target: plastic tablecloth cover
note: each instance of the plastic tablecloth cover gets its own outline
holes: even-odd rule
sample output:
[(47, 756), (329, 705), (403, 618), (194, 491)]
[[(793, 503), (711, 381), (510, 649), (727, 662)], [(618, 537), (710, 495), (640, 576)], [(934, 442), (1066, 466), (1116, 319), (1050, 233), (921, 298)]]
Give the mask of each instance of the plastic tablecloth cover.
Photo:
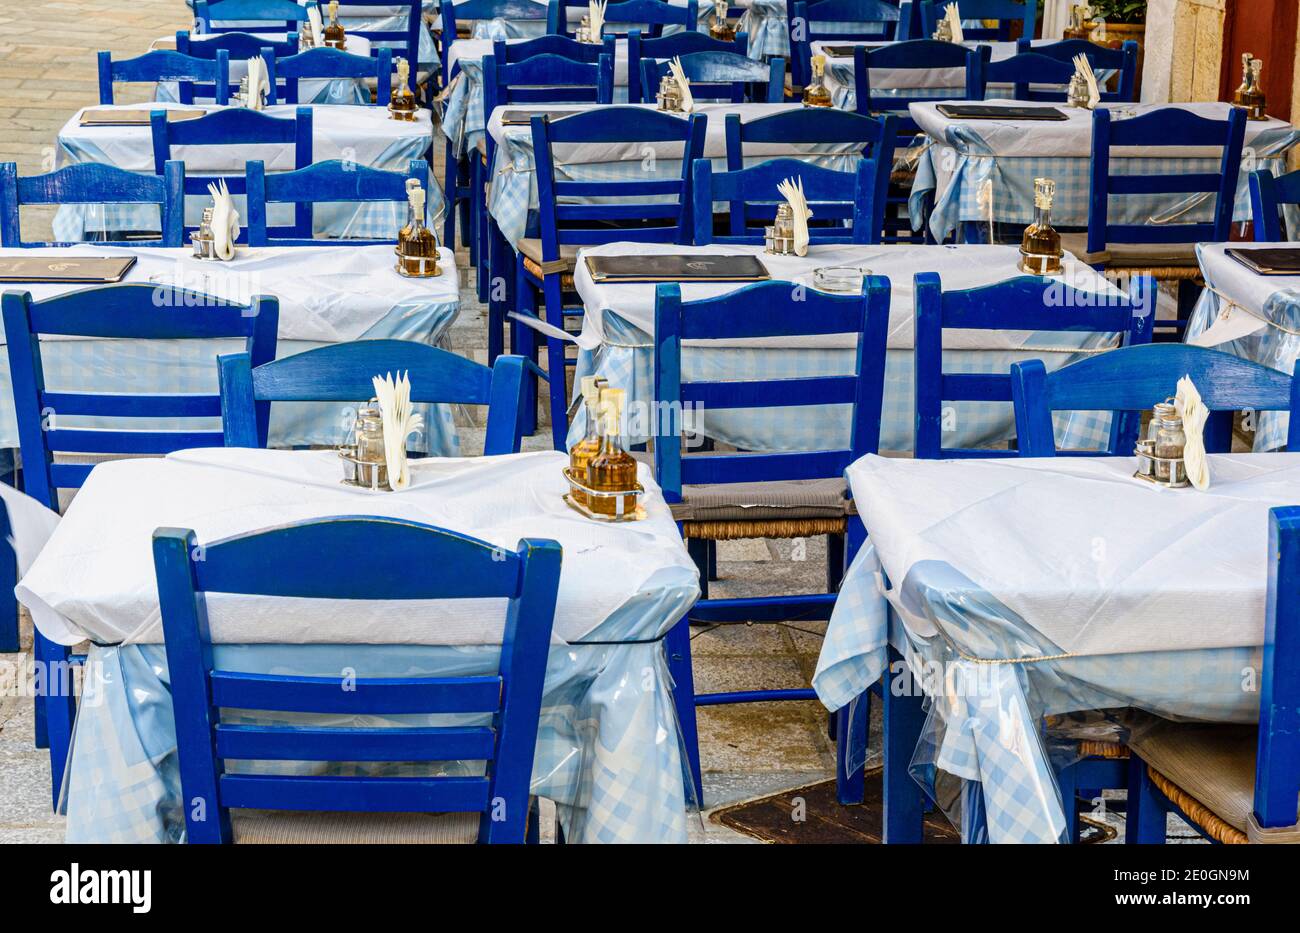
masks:
[[(399, 493), (376, 494), (341, 485), (341, 466), (333, 453), (221, 449), (177, 452), (165, 458), (115, 462), (97, 467), (16, 590), (44, 635), (64, 644), (90, 637), (92, 645), (64, 791), (70, 841), (179, 841), (184, 827), (150, 540), (155, 527), (192, 527), (203, 541), (325, 515), (370, 514), (427, 522), (513, 549), (522, 537), (553, 538), (563, 546), (564, 558), (532, 792), (556, 800), (567, 838), (577, 841), (685, 841), (687, 800), (671, 686), (659, 640), (698, 598), (698, 578), (656, 485), (642, 474), (648, 518), (628, 526), (590, 522), (561, 502), (563, 454), (551, 452), (485, 458), (412, 461), (412, 487)], [(351, 668), (360, 677), (482, 672), (496, 668), (505, 601), (339, 602), (210, 594), (207, 601), (219, 662), (237, 669), (323, 675)], [(430, 717), (365, 717), (330, 724), (410, 724)]]
[(1265, 617), (1268, 509), (1300, 499), (1300, 465), (1287, 454), (1212, 455), (1209, 491), (1161, 489), (1134, 477), (1132, 457), (1022, 460), (904, 461), (867, 456), (846, 471), (869, 539), (849, 570), (831, 620), (812, 685), (831, 710), (849, 704), (884, 673), (889, 645), (900, 651), (932, 700), (928, 727), (913, 765), (929, 765), (983, 786), (988, 838), (995, 842), (1055, 842), (1064, 830), (1064, 815), (1039, 721), (1047, 714), (1134, 706), (1169, 717), (1244, 722), (1257, 718), (1259, 699), (1245, 674), (1257, 664)]

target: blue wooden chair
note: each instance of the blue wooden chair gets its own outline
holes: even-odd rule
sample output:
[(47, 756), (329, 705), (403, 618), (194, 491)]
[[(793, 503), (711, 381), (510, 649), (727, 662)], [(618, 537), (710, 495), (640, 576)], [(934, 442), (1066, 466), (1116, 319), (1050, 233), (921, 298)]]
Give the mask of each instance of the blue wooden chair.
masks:
[[(205, 34), (255, 30), (263, 31), (261, 24), (265, 23), (264, 31), (296, 33), (307, 19), (306, 7), (291, 0), (198, 0), (194, 1), (194, 15), (196, 31)], [(247, 23), (260, 24), (251, 28)]]
[[(631, 27), (639, 27), (645, 37), (660, 38), (666, 26), (678, 26), (687, 31), (697, 31), (699, 23), (698, 0), (690, 0), (684, 5), (676, 5), (660, 0), (621, 0), (621, 2), (609, 2), (606, 8), (604, 21), (606, 36), (629, 32)], [(552, 0), (548, 7), (547, 34), (573, 36), (569, 23), (569, 8), (581, 7), (585, 13), (587, 7), (585, 3), (568, 0)], [(607, 27), (625, 27), (611, 29)]]
[[(894, 116), (888, 115), (878, 118), (836, 109), (821, 111), (801, 109), (742, 122), (739, 114), (727, 114), (725, 132), (728, 173), (744, 168), (746, 146), (777, 143), (816, 146), (851, 144), (860, 147), (859, 154), (873, 164), (875, 175), (871, 206), (878, 232), (862, 242), (879, 242), (893, 161), (894, 146), (897, 136)], [(731, 234), (739, 234), (753, 221), (741, 202), (731, 205), (728, 224)], [(822, 220), (837, 216), (833, 213), (818, 212)], [(755, 218), (771, 216), (766, 210), (751, 216)]]
[[(270, 64), (276, 60), (296, 54), (299, 46), (297, 34), (287, 34), (282, 41), (277, 41), (274, 37), (243, 32), (220, 33), (195, 41), (187, 29), (175, 33), (176, 52), (198, 58), (215, 58), (219, 50), (225, 50), (231, 60), (238, 62), (254, 57), (261, 57)], [(194, 98), (215, 99), (215, 87), (208, 84), (193, 84)]]
[[(1198, 242), (1224, 242), (1229, 236), (1243, 147), (1246, 115), (1242, 108), (1231, 108), (1227, 120), (1210, 120), (1174, 105), (1115, 122), (1109, 110), (1100, 108), (1093, 113), (1088, 226), (1086, 234), (1062, 233), (1062, 246), (1081, 260), (1112, 273), (1151, 274), (1158, 279), (1178, 283), (1179, 320), (1160, 326), (1181, 333), (1201, 288), (1196, 285), (1200, 272), (1195, 247)], [(1188, 221), (1174, 215), (1169, 222), (1153, 223), (1148, 219), (1149, 209), (1134, 218), (1122, 199), (1113, 206), (1110, 199), (1127, 195), (1164, 196), (1181, 207), (1194, 203), (1198, 197), (1210, 204), (1193, 208), (1196, 214), (1210, 213), (1208, 220)], [(1169, 172), (1158, 154), (1159, 149), (1200, 147), (1221, 150), (1218, 172)], [(1157, 151), (1142, 159), (1113, 159), (1114, 148), (1139, 147)]]
[[(55, 454), (106, 455), (151, 455), (192, 447), (222, 445), (222, 433), (209, 430), (150, 430), (88, 429), (58, 426), (58, 418), (98, 417), (130, 422), (138, 418), (212, 418), (220, 413), (219, 397), (210, 394), (96, 393), (47, 389), (42, 364), (41, 335), (148, 340), (242, 338), (258, 363), (274, 358), (278, 317), (277, 299), (258, 297), (246, 306), (183, 290), (145, 284), (128, 284), (85, 289), (35, 302), (27, 292), (10, 291), (2, 295), (3, 317), (21, 449), (25, 492), (53, 510), (59, 510), (58, 489), (80, 488), (94, 464), (55, 462)], [(54, 802), (57, 807), (75, 713), (75, 698), (70, 690), (36, 698), (37, 737), (50, 748)], [(57, 671), (68, 668), (69, 651), (35, 634), (35, 658)], [(124, 379), (123, 389), (132, 388), (131, 379)]]
[[(272, 58), (267, 62), (270, 90), (268, 104), (299, 104), (299, 81), (303, 79), (375, 79), (377, 88), (376, 105), (386, 107), (391, 98), (391, 86), (393, 70), (391, 48), (380, 48), (374, 57), (361, 56), (330, 48), (315, 48), (284, 58)], [(283, 79), (284, 91), (280, 92), (278, 84)]]
[[(802, 0), (792, 3), (787, 21), (791, 62), (791, 77), (794, 88), (803, 88), (811, 79), (811, 42), (830, 40), (845, 42), (891, 42), (905, 37), (900, 34), (900, 22), (910, 21), (910, 0), (903, 0), (902, 4), (888, 0)], [(857, 30), (847, 30), (848, 26), (857, 26)]]
[[(441, 65), (443, 86), (447, 85), (453, 76), (450, 72), (449, 54), (451, 46), (459, 37), (459, 23), (487, 21), (499, 19), (515, 22), (546, 21), (549, 14), (549, 5), (538, 3), (533, 0), (464, 0), (458, 3), (447, 1), (439, 4), (439, 12), (441, 27)], [(533, 54), (565, 54), (553, 48), (544, 48)]]
[(152, 83), (169, 81), (178, 83), (178, 100), (184, 104), (194, 104), (196, 82), (204, 82), (198, 86), (211, 89), (211, 95), (219, 106), (229, 103), (229, 53), (223, 49), (217, 49), (213, 58), (200, 58), (168, 50), (156, 50), (132, 59), (113, 61), (110, 51), (98, 52), (98, 72), (100, 105), (114, 105), (113, 82), (135, 82)]
[[(265, 113), (241, 108), (221, 110), (193, 120), (168, 122), (165, 111), (151, 112), (152, 145), (156, 173), (162, 174), (166, 161), (171, 159), (173, 147), (246, 146), (264, 144), (292, 144), (295, 169), (304, 169), (313, 163), (312, 110), (308, 107), (297, 107), (294, 118), (277, 118)], [(184, 184), (185, 195), (208, 198), (208, 184), (223, 179), (232, 195), (246, 194), (246, 175), (241, 174), (220, 176), (187, 174)], [(306, 209), (300, 205), (293, 226), (273, 229), (272, 234), (283, 236), (302, 236), (301, 230), (310, 230)], [(246, 238), (247, 230), (241, 230), (241, 238)], [(194, 227), (186, 226), (187, 233)]]
[(1022, 51), (1010, 57), (997, 61), (990, 61), (984, 65), (987, 94), (989, 86), (996, 84), (1009, 84), (1013, 86), (1012, 96), (1015, 100), (1052, 102), (1065, 101), (1067, 97), (1066, 89), (1075, 71), (1074, 64), (1053, 57), (1042, 55), (1034, 51)]
[[(191, 530), (161, 528), (154, 533), (153, 548), (176, 728), (181, 785), (189, 843), (272, 842), (346, 843), (392, 828), (426, 842), (524, 843), (528, 830), (532, 769), (561, 565), (561, 548), (554, 540), (522, 539), (514, 551), (447, 530), (405, 520), (359, 516), (305, 521), (202, 544)], [(349, 600), (508, 599), (498, 672), (473, 676), (358, 679), (354, 690), (340, 690), (336, 678), (251, 673), (218, 666), (222, 650), (212, 644), (206, 608), (206, 593)], [(226, 759), (246, 761), (397, 762), (484, 761), (482, 776), (389, 777), (225, 772)], [(484, 724), (337, 728), (326, 725), (256, 725), (222, 722), (223, 708), (342, 717), (480, 713)], [(384, 574), (356, 573), (359, 552), (384, 564)], [(231, 810), (289, 811), (264, 814), (235, 813)], [(332, 816), (346, 813), (376, 814), (368, 818)], [(400, 819), (379, 814), (409, 814)]]
[[(916, 458), (945, 459), (1009, 456), (1007, 449), (945, 447), (943, 443), (944, 402), (1006, 403), (1012, 400), (1012, 379), (1008, 373), (957, 373), (944, 371), (942, 355), (944, 330), (992, 330), (1064, 333), (1119, 333), (1127, 345), (1150, 342), (1155, 312), (1155, 283), (1147, 276), (1132, 281), (1127, 299), (1118, 295), (1100, 302), (1095, 295), (1046, 278), (1023, 276), (998, 284), (967, 290), (944, 291), (937, 273), (921, 273), (915, 276), (915, 428), (914, 449)], [(1118, 417), (1112, 425), (1111, 452), (1136, 439), (1137, 421)]]
[[(429, 183), (428, 163), (419, 159), (410, 161), (407, 173), (384, 171), (335, 160), (316, 163), (306, 168), (290, 172), (266, 174), (263, 161), (257, 160), (246, 162), (248, 221), (248, 243), (251, 247), (319, 245), (324, 241), (312, 238), (312, 203), (334, 203), (407, 202), (406, 181), (416, 179), (423, 187)], [(272, 237), (268, 234), (267, 205), (281, 203), (300, 204), (305, 210), (304, 236)], [(331, 238), (329, 243), (352, 246), (391, 244), (396, 235), (383, 238)]]
[[(1136, 415), (1175, 394), (1178, 378), (1191, 376), (1210, 415), (1204, 430), (1205, 447), (1210, 453), (1231, 451), (1233, 413), (1247, 409), (1257, 411), (1300, 410), (1300, 382), (1281, 372), (1222, 351), (1182, 344), (1158, 344), (1128, 348), (1086, 358), (1047, 375), (1041, 361), (1033, 360), (1013, 365), (1011, 378), (1020, 451), (1022, 456), (1056, 456), (1051, 413), (1062, 410), (1132, 412)], [(1288, 449), (1300, 450), (1300, 418), (1293, 418), (1288, 435)], [(1131, 455), (1135, 436), (1112, 454)]]
[[(860, 46), (854, 49), (854, 79), (856, 110), (862, 114), (892, 113), (896, 118), (896, 152), (907, 150), (917, 143), (921, 131), (909, 111), (909, 103), (959, 100), (982, 101), (986, 94), (985, 52), (950, 43), (922, 39), (895, 43), (875, 49)], [(936, 88), (933, 95), (900, 97), (888, 92), (873, 93), (870, 77), (870, 68), (892, 69), (964, 69), (964, 90)], [(890, 186), (885, 222), (885, 242), (926, 242), (928, 235), (928, 222), (923, 222), (921, 230), (913, 231), (908, 207), (915, 169), (902, 169)]]
[[(183, 200), (184, 164), (177, 161), (167, 161), (162, 175), (144, 175), (97, 163), (75, 163), (47, 174), (19, 177), (16, 163), (0, 163), (0, 245), (11, 247), (49, 245), (44, 243), (24, 242), (21, 238), (20, 207), (30, 205), (131, 203), (159, 205), (160, 239), (147, 241), (168, 247), (181, 247), (183, 243)], [(96, 241), (123, 245), (142, 243), (141, 238), (118, 235)]]
[[(572, 274), (580, 246), (620, 241), (672, 243), (688, 243), (691, 235), (690, 164), (703, 155), (707, 120), (701, 113), (682, 117), (631, 106), (606, 108), (568, 116), (552, 124), (546, 115), (532, 116), (531, 125), (539, 203), (539, 237), (527, 237), (516, 244), (516, 314), (525, 322), (536, 315), (538, 293), (542, 296), (545, 323), (563, 330), (566, 318), (581, 319), (582, 305), (572, 290)], [(682, 152), (681, 174), (673, 178), (646, 176), (600, 181), (569, 181), (557, 176), (553, 147), (579, 143), (681, 144)], [(557, 451), (566, 449), (567, 424), (566, 341), (546, 336), (553, 440)], [(533, 359), (537, 353), (533, 328), (522, 322), (514, 331), (521, 344), (515, 351)], [(531, 433), (533, 410), (530, 397), (523, 417), (525, 433)], [(570, 203), (575, 196), (605, 203)], [(501, 329), (490, 321), (489, 339)]]
[(981, 26), (963, 27), (964, 38), (968, 40), (984, 40), (1007, 41), (1017, 37), (1012, 35), (1012, 26), (1019, 24), (1019, 36), (1032, 39), (1037, 29), (1037, 0), (923, 0), (920, 8), (922, 35), (933, 36), (939, 18), (945, 15), (946, 7), (957, 2), (959, 16), (963, 22), (975, 20), (979, 21), (996, 20), (998, 26), (991, 28)]
[[(779, 56), (771, 58), (765, 65), (733, 51), (701, 51), (680, 56), (680, 61), (694, 98), (701, 101), (714, 100), (742, 103), (748, 98), (755, 102), (782, 103), (784, 99), (785, 60)], [(644, 103), (653, 103), (662, 76), (669, 72), (670, 62), (644, 58), (641, 62), (641, 86)]]
[(1268, 541), (1268, 586), (1264, 625), (1259, 721), (1257, 726), (1179, 723), (1162, 720), (1132, 734), (1126, 825), (1127, 844), (1164, 844), (1168, 812), (1174, 812), (1213, 843), (1300, 843), (1300, 821), (1297, 817), (1297, 796), (1300, 792), (1300, 733), (1295, 726), (1295, 710), (1300, 707), (1300, 507), (1290, 506), (1270, 509)]
[(1300, 170), (1275, 178), (1269, 170), (1260, 170), (1252, 173), (1249, 180), (1255, 239), (1259, 241), (1272, 242), (1284, 241), (1300, 232), (1284, 229), (1281, 216), (1285, 206), (1300, 204)]
[(657, 38), (643, 38), (640, 29), (631, 29), (627, 38), (627, 77), (629, 102), (637, 102), (645, 99), (642, 82), (641, 71), (643, 61), (648, 60), (666, 61), (672, 58), (709, 51), (747, 55), (748, 45), (748, 33), (738, 32), (732, 42), (715, 39), (703, 32), (691, 31), (680, 32)]
[(517, 356), (499, 356), (491, 369), (442, 349), (412, 341), (383, 339), (329, 345), (255, 366), (249, 352), (219, 356), (222, 414), (226, 446), (264, 447), (266, 443), (270, 402), (363, 402), (373, 395), (372, 376), (388, 372), (409, 372), (413, 401), (420, 403), (450, 403), (488, 406), (488, 413), (484, 454), (489, 455), (519, 452), (518, 411), (525, 361)]
[[(781, 181), (792, 178), (800, 180), (813, 215), (809, 228), (810, 243), (878, 243), (884, 204), (878, 197), (881, 186), (880, 164), (872, 160), (858, 158), (855, 172), (841, 172), (794, 159), (777, 158), (741, 170), (715, 173), (708, 158), (694, 162), (692, 186), (695, 246), (713, 243), (762, 245), (765, 225), (771, 225), (777, 206), (785, 201), (776, 188)], [(729, 209), (726, 234), (715, 233), (714, 204), (725, 201)]]
[(1017, 42), (1018, 53), (1031, 52), (1072, 64), (1075, 56), (1082, 53), (1086, 56), (1095, 71), (1115, 72), (1115, 90), (1109, 90), (1103, 85), (1101, 89), (1102, 102), (1136, 102), (1139, 90), (1136, 85), (1138, 45), (1135, 41), (1127, 40), (1118, 49), (1094, 43), (1084, 39), (1063, 40), (1053, 43), (1033, 45), (1031, 39), (1023, 38)]
[[(420, 37), (424, 27), (422, 15), (422, 0), (347, 0), (340, 4), (347, 16), (341, 15), (347, 34), (366, 38), (370, 43), (372, 58), (378, 59), (385, 49), (392, 60), (403, 58), (409, 63), (408, 88), (419, 98)], [(372, 18), (381, 19), (388, 25), (362, 26), (355, 19), (368, 16)], [(394, 9), (403, 11), (395, 17), (391, 15)], [(389, 99), (384, 98), (379, 102), (386, 106)]]
[[(696, 794), (702, 794), (695, 716), (695, 706), (815, 698), (811, 689), (740, 691), (695, 696), (688, 630), (690, 622), (716, 624), (828, 619), (846, 558), (845, 537), (849, 530), (844, 469), (859, 457), (878, 451), (891, 285), (884, 277), (868, 277), (859, 296), (836, 296), (809, 290), (797, 296), (790, 282), (757, 283), (715, 298), (683, 303), (679, 284), (661, 284), (656, 288), (654, 372), (656, 410), (668, 413), (655, 419), (654, 472), (699, 569), (702, 599), (665, 639), (676, 705)], [(688, 404), (716, 409), (779, 409), (793, 406), (835, 404), (847, 405), (848, 448), (760, 453), (682, 453), (681, 409)], [(682, 370), (683, 341), (828, 334), (856, 334), (857, 354), (853, 374), (752, 382), (687, 381)], [(794, 538), (828, 534), (828, 593), (806, 595), (713, 600), (708, 597), (710, 543), (733, 538)], [(861, 541), (849, 541), (850, 553)]]

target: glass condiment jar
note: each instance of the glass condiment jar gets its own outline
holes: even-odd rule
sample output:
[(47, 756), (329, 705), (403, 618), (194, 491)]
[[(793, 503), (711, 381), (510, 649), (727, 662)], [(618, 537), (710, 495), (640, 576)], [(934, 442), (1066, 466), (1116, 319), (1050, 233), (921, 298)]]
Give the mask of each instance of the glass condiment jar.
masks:
[[(570, 467), (571, 475), (585, 483), (588, 466), (593, 458), (600, 452), (602, 437), (601, 397), (607, 386), (607, 379), (596, 376), (584, 376), (581, 381), (581, 394), (583, 399), (586, 424), (585, 436), (570, 449)], [(587, 505), (587, 497), (580, 489), (572, 488), (570, 494), (575, 502), (582, 505)]]
[(777, 205), (773, 225), (765, 228), (765, 252), (774, 255), (793, 255), (795, 251), (794, 246), (794, 220), (793, 209), (787, 201)]
[(411, 122), (415, 121), (419, 108), (414, 95), (410, 89), (409, 84), (410, 65), (403, 57), (397, 57), (394, 64), (397, 72), (397, 76), (392, 88), (388, 109), (390, 115), (393, 119)]
[(721, 41), (734, 41), (737, 30), (735, 26), (728, 21), (728, 5), (727, 0), (715, 0), (713, 8), (713, 14), (709, 28), (709, 34), (711, 38)]
[[(604, 389), (601, 398), (601, 408), (603, 419), (601, 445), (599, 452), (592, 458), (587, 467), (587, 485), (590, 490), (601, 492), (629, 492), (637, 488), (637, 463), (623, 447), (621, 435), (624, 389)], [(587, 507), (594, 513), (612, 516), (635, 512), (637, 496), (633, 495), (619, 496), (591, 496)]]
[(664, 74), (661, 78), (660, 85), (656, 95), (657, 109), (666, 112), (681, 112), (683, 102), (680, 87), (671, 74)]
[(331, 0), (328, 6), (329, 16), (329, 22), (323, 30), (322, 37), (325, 46), (341, 50), (346, 49), (346, 36), (344, 28), (338, 21), (338, 0)]
[(1253, 59), (1252, 53), (1246, 52), (1241, 55), (1242, 65), (1242, 79), (1241, 83), (1234, 92), (1232, 103), (1239, 107), (1246, 107), (1246, 97), (1250, 88), (1252, 77), (1251, 63)]
[(1153, 453), (1155, 458), (1153, 472), (1156, 480), (1170, 485), (1185, 483), (1185, 470), (1182, 461), (1186, 444), (1186, 436), (1181, 418), (1172, 400), (1167, 400), (1154, 406), (1148, 433), (1149, 438), (1154, 441)]
[(817, 107), (829, 107), (833, 106), (832, 96), (825, 84), (824, 74), (826, 59), (824, 55), (817, 54), (811, 57), (812, 81), (804, 88), (802, 99), (804, 106)]
[(441, 271), (438, 266), (439, 250), (436, 235), (424, 222), (425, 192), (418, 182), (413, 186), (408, 186), (409, 224), (398, 233), (396, 270), (405, 277), (430, 277), (439, 275)]
[(1054, 197), (1055, 183), (1051, 179), (1035, 178), (1035, 219), (1025, 230), (1022, 238), (1020, 270), (1032, 275), (1046, 275), (1057, 274), (1062, 271), (1063, 249), (1060, 234), (1052, 227), (1050, 215)]
[(1265, 121), (1269, 119), (1266, 110), (1266, 98), (1262, 87), (1261, 78), (1263, 63), (1261, 59), (1253, 58), (1249, 64), (1250, 80), (1242, 96), (1242, 105), (1247, 111), (1248, 119), (1252, 121)]
[(370, 404), (359, 409), (354, 424), (349, 480), (357, 485), (372, 489), (380, 488), (388, 484), (382, 412), (373, 398)]

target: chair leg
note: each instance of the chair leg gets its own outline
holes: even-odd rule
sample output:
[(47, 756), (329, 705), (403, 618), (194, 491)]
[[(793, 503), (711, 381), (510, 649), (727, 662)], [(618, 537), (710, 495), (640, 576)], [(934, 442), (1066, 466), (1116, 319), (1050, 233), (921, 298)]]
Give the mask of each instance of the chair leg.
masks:
[[(554, 449), (558, 451), (567, 450), (568, 410), (567, 376), (566, 372), (567, 342), (547, 336), (546, 341), (549, 402)], [(544, 298), (547, 323), (563, 330), (563, 299), (560, 274), (549, 274), (544, 277)]]
[(664, 641), (669, 671), (673, 680), (673, 699), (683, 742), (686, 759), (684, 765), (685, 775), (694, 789), (696, 801), (703, 808), (703, 795), (690, 642), (689, 623), (683, 618), (667, 634)]
[(1164, 844), (1166, 840), (1167, 812), (1147, 772), (1147, 765), (1137, 754), (1130, 754), (1129, 766), (1128, 797), (1126, 807), (1126, 844)]
[[(923, 804), (921, 788), (911, 776), (909, 766), (919, 741), (925, 720), (921, 696), (897, 695), (887, 670), (883, 689), (884, 715), (883, 743), (884, 763), (884, 824), (883, 841), (887, 844), (922, 842)], [(890, 668), (902, 657), (891, 648), (888, 653)]]
[[(520, 429), (523, 436), (533, 436), (537, 427), (538, 375), (531, 370), (525, 373), (524, 386), (520, 412)], [(521, 257), (515, 256), (515, 308), (518, 314), (536, 314), (535, 291), (524, 270)], [(536, 357), (536, 332), (530, 327), (516, 323), (512, 327), (512, 352), (534, 361)]]
[(713, 540), (707, 540), (707, 577), (709, 581), (716, 581), (719, 579), (717, 566), (717, 542)]
[(846, 536), (842, 534), (829, 534), (827, 538), (827, 593), (837, 593), (842, 582), (845, 570)]
[(837, 796), (839, 803), (844, 805), (861, 804), (865, 793), (865, 769), (870, 717), (870, 693), (869, 689), (839, 710), (836, 717), (836, 762)]
[[(458, 171), (466, 182), (466, 186), (458, 192), (460, 246), (473, 249), (473, 231), (471, 208), (471, 202), (468, 196), (469, 190), (472, 180), (470, 173), (472, 169), (472, 163), (467, 159), (462, 166), (458, 167)], [(455, 248), (450, 244), (455, 241), (449, 241), (443, 245)]]
[(57, 808), (71, 742), (76, 710), (73, 673), (67, 648), (51, 642), (37, 631), (34, 635), (34, 655), (43, 672), (45, 689), (36, 699), (38, 718), (43, 710), (50, 757), (53, 807)]
[(706, 539), (696, 538), (687, 538), (686, 542), (688, 554), (696, 566), (700, 579), (699, 584), (701, 593), (700, 600), (709, 599), (709, 547), (710, 542)]
[(444, 191), (448, 200), (444, 221), (443, 244), (454, 250), (458, 201), (457, 193), (460, 185), (459, 163), (454, 154), (452, 143), (448, 139), (445, 149)]
[(0, 507), (0, 570), (0, 653), (11, 653), (20, 651), (18, 604), (13, 594), (17, 581), (16, 554), (7, 542), (11, 535), (4, 509)]
[(492, 366), (498, 356), (504, 353), (506, 312), (515, 306), (513, 298), (516, 290), (513, 275), (508, 275), (511, 250), (501, 235), (498, 226), (488, 218), (487, 222), (487, 302), (489, 328), (487, 338), (488, 357), (487, 365)]

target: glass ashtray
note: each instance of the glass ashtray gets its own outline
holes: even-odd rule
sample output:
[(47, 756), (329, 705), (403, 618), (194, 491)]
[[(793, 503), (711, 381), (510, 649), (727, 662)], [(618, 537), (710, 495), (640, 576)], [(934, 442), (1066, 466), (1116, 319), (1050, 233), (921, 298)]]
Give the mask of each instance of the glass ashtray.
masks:
[(864, 277), (872, 274), (869, 269), (858, 267), (820, 267), (813, 270), (813, 286), (816, 290), (833, 293), (848, 294), (857, 294), (861, 292)]

